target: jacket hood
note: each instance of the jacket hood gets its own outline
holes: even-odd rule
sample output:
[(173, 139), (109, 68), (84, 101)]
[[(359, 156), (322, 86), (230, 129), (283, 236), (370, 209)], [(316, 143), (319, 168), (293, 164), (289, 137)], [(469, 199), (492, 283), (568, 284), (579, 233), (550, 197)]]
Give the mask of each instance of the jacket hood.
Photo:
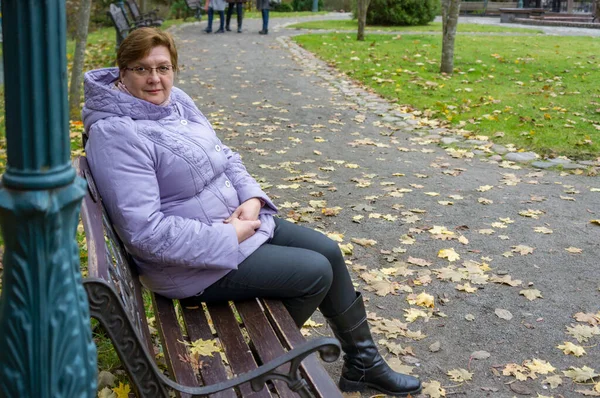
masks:
[[(172, 114), (174, 110), (174, 106), (159, 106), (112, 88), (119, 77), (119, 69), (115, 67), (93, 70), (84, 74), (84, 84), (85, 102), (82, 113), (82, 117), (86, 133), (96, 121), (110, 117), (129, 117), (135, 120), (139, 119), (146, 120), (159, 120)], [(172, 104), (175, 104), (179, 95), (179, 89), (173, 87), (171, 93)]]

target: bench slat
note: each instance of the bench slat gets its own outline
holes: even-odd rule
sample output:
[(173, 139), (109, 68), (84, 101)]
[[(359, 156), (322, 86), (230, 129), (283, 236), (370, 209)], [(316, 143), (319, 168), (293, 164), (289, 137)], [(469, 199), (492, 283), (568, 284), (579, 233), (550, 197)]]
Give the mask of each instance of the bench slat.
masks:
[[(255, 348), (264, 364), (284, 354), (285, 350), (270, 324), (262, 309), (256, 300), (246, 300), (248, 301), (236, 302), (235, 305), (242, 319)], [(285, 382), (275, 379), (274, 384), (281, 398), (297, 398), (297, 394), (291, 391)], [(290, 367), (289, 364), (278, 369), (282, 372), (288, 373)]]
[[(216, 337), (213, 336), (206, 318), (203, 307), (191, 308), (183, 307), (183, 317), (190, 340), (195, 341), (199, 339), (208, 340), (212, 340)], [(212, 385), (228, 380), (228, 376), (222, 361), (220, 353), (214, 353), (213, 356), (201, 356), (201, 375), (204, 385)], [(211, 398), (237, 398), (235, 391), (232, 389), (210, 395)]]
[[(273, 327), (281, 340), (288, 344), (288, 350), (302, 344), (305, 340), (293, 321), (282, 302), (273, 300), (262, 300), (263, 306), (267, 309), (266, 313), (272, 323)], [(340, 390), (323, 367), (316, 355), (312, 354), (303, 360), (301, 368), (306, 379), (313, 389), (318, 392), (319, 396), (330, 398), (342, 398)]]
[[(155, 312), (156, 325), (160, 334), (164, 352), (164, 355), (171, 377), (181, 384), (188, 386), (199, 386), (199, 384), (194, 371), (189, 363), (184, 362), (179, 358), (184, 358), (189, 355), (187, 349), (184, 344), (179, 342), (184, 340), (177, 318), (172, 300), (156, 294), (152, 294), (152, 299)], [(178, 393), (178, 397), (185, 398), (192, 398), (190, 394)]]
[[(229, 363), (233, 371), (237, 375), (242, 374), (258, 367), (249, 347), (245, 341), (240, 329), (239, 325), (228, 303), (223, 303), (211, 303), (207, 304), (212, 321), (223, 346)], [(244, 397), (262, 398), (270, 398), (272, 397), (266, 386), (260, 392), (254, 392), (248, 382), (240, 386), (240, 390)]]

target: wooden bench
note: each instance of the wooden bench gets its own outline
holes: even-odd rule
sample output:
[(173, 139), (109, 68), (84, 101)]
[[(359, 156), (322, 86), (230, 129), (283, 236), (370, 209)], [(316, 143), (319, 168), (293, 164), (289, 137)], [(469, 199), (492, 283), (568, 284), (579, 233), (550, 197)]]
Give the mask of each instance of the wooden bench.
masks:
[[(166, 377), (155, 362), (155, 347), (146, 317), (141, 285), (131, 259), (114, 231), (94, 183), (86, 158), (82, 155), (74, 163), (79, 175), (87, 181), (88, 192), (82, 203), (81, 217), (86, 237), (88, 258), (88, 276), (84, 281), (92, 317), (97, 319), (110, 338), (130, 378), (132, 389), (138, 397), (167, 398), (170, 390), (174, 390), (178, 397), (207, 396), (218, 398), (252, 397), (265, 398), (276, 396), (287, 398), (304, 397), (342, 398), (339, 389), (324, 369), (314, 353), (319, 350), (322, 360), (334, 362), (340, 356), (340, 345), (336, 339), (323, 337), (306, 341), (281, 302), (274, 300), (253, 300), (244, 302), (209, 304), (205, 307), (183, 308), (177, 301), (147, 292), (151, 298), (161, 346), (170, 377)], [(187, 345), (200, 339), (214, 342), (223, 350), (210, 356), (202, 355), (195, 360)]]
[(501, 18), (501, 23), (512, 23), (517, 18), (522, 18), (539, 17), (544, 15), (545, 10), (541, 8), (506, 8), (500, 8)]
[(113, 3), (111, 3), (107, 12), (107, 14), (113, 23), (116, 31), (116, 45), (117, 50), (123, 40), (125, 39), (131, 30), (136, 29), (130, 25), (124, 12), (122, 9)]
[(135, 0), (126, 0), (127, 7), (129, 8), (131, 16), (136, 24), (144, 24), (144, 26), (153, 26), (158, 27), (162, 25), (163, 19), (158, 17), (158, 9), (153, 10), (146, 13), (142, 14), (138, 5)]
[[(185, 0), (186, 5), (189, 10), (194, 13), (195, 18), (199, 20), (201, 20), (201, 15), (203, 7), (201, 0)], [(186, 19), (184, 16), (184, 20)]]

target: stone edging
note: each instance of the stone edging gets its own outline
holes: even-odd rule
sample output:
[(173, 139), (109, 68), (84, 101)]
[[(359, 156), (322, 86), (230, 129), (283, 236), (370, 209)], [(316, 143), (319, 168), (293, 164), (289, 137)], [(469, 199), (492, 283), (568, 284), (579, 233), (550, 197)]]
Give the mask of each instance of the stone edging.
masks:
[(559, 21), (541, 20), (522, 18), (517, 18), (512, 22), (515, 23), (533, 26), (545, 26), (564, 27), (583, 28), (596, 29), (600, 29), (600, 23), (586, 22), (577, 22)]
[(490, 160), (500, 161), (504, 160), (513, 162), (531, 164), (534, 168), (545, 169), (556, 167), (566, 170), (588, 170), (590, 175), (596, 175), (600, 173), (600, 160), (575, 162), (565, 157), (561, 157), (553, 159), (543, 159), (537, 154), (533, 152), (519, 152), (517, 148), (511, 145), (503, 146), (487, 141), (468, 139), (461, 135), (446, 128), (433, 128), (424, 120), (410, 113), (406, 113), (382, 97), (375, 93), (368, 91), (351, 80), (340, 78), (336, 70), (318, 58), (312, 53), (299, 46), (289, 36), (281, 36), (276, 39), (290, 51), (295, 61), (302, 65), (305, 69), (313, 72), (336, 88), (349, 99), (351, 99), (361, 107), (371, 111), (382, 117), (381, 121), (432, 140), (444, 146), (454, 145), (463, 148), (471, 148), (474, 154), (484, 156), (492, 154)]

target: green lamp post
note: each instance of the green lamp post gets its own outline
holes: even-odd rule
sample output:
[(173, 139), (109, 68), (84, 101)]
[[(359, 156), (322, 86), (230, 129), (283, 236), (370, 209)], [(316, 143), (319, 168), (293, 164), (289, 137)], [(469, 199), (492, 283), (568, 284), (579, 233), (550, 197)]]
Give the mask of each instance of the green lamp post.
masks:
[(7, 166), (0, 188), (0, 222), (5, 243), (3, 284), (0, 299), (0, 397), (21, 398), (94, 397), (96, 393), (96, 350), (92, 340), (87, 299), (81, 283), (78, 248), (75, 237), (81, 200), (86, 192), (85, 184), (76, 174), (70, 163), (68, 119), (66, 51), (66, 17), (65, 0), (2, 0), (3, 46), (6, 110)]

